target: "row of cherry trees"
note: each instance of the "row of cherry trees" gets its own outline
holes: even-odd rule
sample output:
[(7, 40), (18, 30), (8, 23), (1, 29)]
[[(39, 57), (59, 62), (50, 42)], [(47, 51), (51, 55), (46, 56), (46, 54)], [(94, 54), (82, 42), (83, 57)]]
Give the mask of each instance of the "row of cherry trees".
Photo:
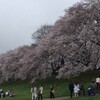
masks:
[(77, 75), (84, 71), (91, 69), (99, 68), (100, 66), (100, 0), (84, 0), (84, 2), (81, 2), (74, 5), (65, 11), (65, 15), (56, 21), (54, 25), (44, 25), (39, 28), (35, 33), (36, 34), (32, 34), (33, 40), (34, 38), (36, 42), (30, 46), (24, 46), (8, 52), (4, 54), (0, 55), (0, 82), (10, 81), (15, 80), (21, 79), (22, 80), (27, 79), (31, 79), (33, 83), (35, 81), (34, 80), (38, 79), (45, 78), (52, 75), (56, 76), (58, 78), (69, 78), (73, 76)]

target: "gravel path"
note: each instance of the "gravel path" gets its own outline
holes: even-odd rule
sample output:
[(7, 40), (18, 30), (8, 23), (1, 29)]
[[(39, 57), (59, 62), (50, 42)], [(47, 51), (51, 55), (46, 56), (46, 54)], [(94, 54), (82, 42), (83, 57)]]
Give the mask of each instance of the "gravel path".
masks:
[(48, 98), (46, 99), (43, 100), (65, 100), (70, 98), (68, 97), (57, 97), (53, 99)]

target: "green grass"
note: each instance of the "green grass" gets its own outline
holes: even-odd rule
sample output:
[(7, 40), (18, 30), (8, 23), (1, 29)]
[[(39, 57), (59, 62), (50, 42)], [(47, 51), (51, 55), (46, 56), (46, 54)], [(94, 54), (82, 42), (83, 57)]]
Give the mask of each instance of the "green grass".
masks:
[[(34, 83), (38, 88), (40, 84), (41, 85), (44, 87), (44, 92), (43, 97), (47, 98), (48, 96), (49, 98), (49, 92), (50, 84), (54, 84), (54, 86), (56, 93), (55, 95), (58, 97), (68, 96), (69, 95), (68, 84), (70, 80), (74, 82), (78, 81), (79, 82), (83, 82), (85, 86), (85, 88), (86, 90), (88, 86), (89, 86), (92, 79), (93, 78), (97, 78), (95, 77), (100, 76), (100, 71), (94, 70), (96, 71), (90, 71), (83, 73), (82, 73), (77, 77), (69, 79), (71, 80), (66, 79), (62, 79), (48, 78), (44, 80), (38, 80)], [(2, 99), (5, 100), (31, 100), (31, 96), (30, 89), (32, 84), (30, 84), (30, 81), (26, 80), (28, 81), (20, 81), (5, 83), (0, 85), (0, 89), (1, 88), (5, 91), (9, 89), (12, 89), (14, 91), (15, 95), (15, 97), (6, 97)], [(73, 100), (84, 100), (82, 99), (87, 100), (95, 100), (93, 99), (97, 100), (100, 100), (100, 99), (97, 99), (99, 98), (100, 98), (100, 95), (96, 95), (98, 96), (90, 97), (81, 97), (71, 99)], [(98, 98), (96, 99), (94, 98)]]
[(18, 82), (6, 83), (2, 84), (1, 86), (4, 91), (11, 89), (14, 91), (15, 95), (15, 97), (11, 97), (13, 98), (9, 97), (6, 97), (2, 100), (30, 100), (31, 98), (30, 89), (30, 85), (28, 81), (16, 81)]

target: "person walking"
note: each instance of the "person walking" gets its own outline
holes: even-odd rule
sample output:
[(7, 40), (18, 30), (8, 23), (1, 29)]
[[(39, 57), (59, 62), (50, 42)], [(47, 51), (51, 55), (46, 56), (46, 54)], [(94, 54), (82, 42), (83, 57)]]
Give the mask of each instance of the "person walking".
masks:
[(69, 86), (70, 98), (72, 98), (74, 90), (74, 86), (72, 82), (71, 83), (70, 81)]
[(38, 93), (38, 100), (43, 100), (43, 89), (42, 85), (40, 85)]
[(55, 94), (54, 96), (55, 92), (53, 85), (54, 84), (50, 85), (50, 98), (55, 98)]
[(84, 86), (82, 81), (79, 85), (80, 92), (79, 94), (80, 96), (82, 92), (83, 97), (85, 95), (85, 91)]
[(32, 100), (37, 100), (37, 90), (36, 86), (33, 86), (31, 89), (32, 96)]
[(79, 84), (76, 82), (74, 85), (74, 91), (75, 97), (78, 97), (80, 89), (79, 88)]

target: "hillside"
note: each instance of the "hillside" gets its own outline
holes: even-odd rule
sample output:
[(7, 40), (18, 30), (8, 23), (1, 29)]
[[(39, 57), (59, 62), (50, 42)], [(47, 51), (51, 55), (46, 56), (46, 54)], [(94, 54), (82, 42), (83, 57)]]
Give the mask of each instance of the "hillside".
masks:
[[(100, 75), (100, 71), (96, 70), (93, 71), (90, 71), (83, 73), (80, 74), (80, 76), (73, 78), (69, 79), (71, 80), (67, 79), (59, 79), (51, 78), (47, 78), (44, 80), (38, 80), (34, 83), (37, 87), (38, 88), (40, 84), (44, 87), (44, 91), (43, 96), (45, 99), (46, 100), (46, 98), (49, 98), (50, 84), (54, 83), (53, 84), (56, 92), (55, 94), (57, 100), (58, 97), (66, 97), (67, 95), (67, 99), (69, 97), (69, 93), (68, 86), (70, 80), (73, 81), (74, 84), (76, 81), (85, 83), (84, 84), (84, 87), (86, 91), (87, 89), (90, 85), (92, 79), (95, 78)], [(16, 97), (6, 97), (2, 99), (4, 100), (30, 100), (31, 98), (30, 87), (31, 89), (32, 84), (28, 83), (31, 81), (29, 80), (24, 80), (24, 81), (8, 82), (0, 85), (1, 88), (5, 91), (11, 89), (13, 90), (16, 95), (14, 96)], [(100, 96), (97, 92), (97, 95), (93, 97), (94, 96), (89, 97), (91, 96), (87, 96), (83, 97), (83, 96), (76, 98), (71, 99), (73, 100), (85, 100), (83, 99), (90, 100), (99, 100), (100, 98)]]
[(4, 54), (0, 55), (0, 82), (19, 80), (19, 79), (23, 80), (30, 79), (32, 83), (33, 81), (37, 79), (42, 79), (50, 76), (54, 76), (57, 78), (69, 78), (74, 77), (78, 75), (82, 72), (89, 70), (99, 69), (100, 65), (100, 1), (98, 0), (86, 0), (83, 2), (81, 2), (74, 5), (65, 11), (65, 15), (63, 16), (55, 22), (55, 24), (51, 27), (49, 31), (45, 29), (45, 33), (39, 40), (36, 44), (32, 44), (31, 46), (24, 46), (8, 52)]

